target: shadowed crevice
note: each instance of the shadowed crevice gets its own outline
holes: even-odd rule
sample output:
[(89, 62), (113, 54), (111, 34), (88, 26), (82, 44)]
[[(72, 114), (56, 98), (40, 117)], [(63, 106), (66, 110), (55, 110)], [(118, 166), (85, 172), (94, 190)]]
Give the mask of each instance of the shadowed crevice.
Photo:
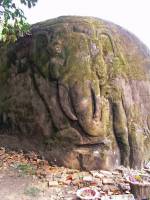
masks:
[(97, 102), (95, 93), (93, 89), (91, 87), (91, 95), (92, 103), (93, 117), (94, 119), (96, 117), (97, 109)]

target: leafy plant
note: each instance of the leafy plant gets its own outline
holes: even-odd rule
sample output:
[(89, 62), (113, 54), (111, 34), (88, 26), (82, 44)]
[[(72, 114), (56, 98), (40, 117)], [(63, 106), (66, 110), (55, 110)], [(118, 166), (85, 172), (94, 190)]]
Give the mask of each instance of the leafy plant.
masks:
[(17, 169), (24, 175), (29, 175), (27, 174), (34, 175), (35, 174), (35, 170), (33, 166), (29, 164), (23, 164), (25, 163), (21, 164), (21, 163), (17, 165)]
[[(0, 0), (0, 27), (1, 25), (0, 39), (1, 39), (6, 42), (12, 42), (17, 40), (17, 39), (25, 34), (29, 33), (29, 29), (30, 27), (26, 20), (26, 18), (22, 9), (18, 8), (14, 2), (14, 0)], [(21, 4), (23, 4), (29, 8), (35, 6), (38, 0), (20, 0)]]

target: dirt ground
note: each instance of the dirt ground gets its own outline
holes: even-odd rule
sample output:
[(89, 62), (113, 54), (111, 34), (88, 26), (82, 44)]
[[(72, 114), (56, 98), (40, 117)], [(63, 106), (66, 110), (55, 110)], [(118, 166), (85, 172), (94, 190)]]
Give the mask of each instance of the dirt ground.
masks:
[[(124, 198), (124, 195), (130, 195), (130, 186), (129, 182), (125, 176), (129, 172), (130, 178), (139, 178), (141, 173), (145, 173), (141, 171), (133, 171), (122, 166), (117, 169), (110, 171), (99, 170), (87, 171), (81, 171), (73, 169), (63, 168), (65, 167), (50, 166), (48, 162), (35, 153), (31, 152), (26, 153), (22, 152), (11, 151), (7, 149), (0, 147), (0, 200), (77, 200), (76, 192), (81, 188), (87, 187), (94, 188), (98, 191), (101, 196), (110, 197), (113, 195), (120, 195)], [(149, 172), (143, 176), (149, 178)], [(135, 173), (136, 172), (135, 176), (130, 176)]]
[(3, 200), (50, 200), (69, 199), (77, 199), (73, 197), (77, 197), (73, 193), (73, 188), (71, 188), (63, 186), (63, 187), (58, 185), (56, 186), (49, 187), (47, 181), (40, 180), (40, 179), (35, 176), (27, 175), (20, 174), (20, 172), (17, 172), (10, 168), (4, 170), (0, 170), (0, 199)]
[(59, 171), (59, 168), (49, 166), (48, 162), (44, 160), (39, 159), (35, 153), (31, 152), (27, 155), (23, 154), (22, 152), (18, 152), (7, 150), (3, 148), (0, 148), (0, 200), (49, 200), (74, 199), (75, 195), (74, 196), (75, 187), (67, 185), (59, 184), (55, 181), (53, 181), (53, 175)]

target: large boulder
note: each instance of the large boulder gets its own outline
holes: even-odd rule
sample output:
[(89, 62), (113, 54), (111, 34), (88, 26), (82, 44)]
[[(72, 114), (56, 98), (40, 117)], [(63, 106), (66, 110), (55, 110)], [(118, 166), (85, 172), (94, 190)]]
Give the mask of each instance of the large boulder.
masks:
[[(39, 23), (32, 26), (31, 34), (18, 40), (15, 44), (11, 44), (7, 47), (1, 43), (0, 52), (0, 143), (9, 146), (24, 148), (27, 150), (31, 150), (33, 146), (52, 163), (80, 169), (109, 169), (121, 164), (127, 166), (138, 168), (142, 167), (143, 162), (150, 159), (150, 54), (148, 49), (133, 35), (115, 24), (102, 20), (89, 17), (59, 17), (59, 18)], [(16, 140), (16, 146), (13, 144)]]

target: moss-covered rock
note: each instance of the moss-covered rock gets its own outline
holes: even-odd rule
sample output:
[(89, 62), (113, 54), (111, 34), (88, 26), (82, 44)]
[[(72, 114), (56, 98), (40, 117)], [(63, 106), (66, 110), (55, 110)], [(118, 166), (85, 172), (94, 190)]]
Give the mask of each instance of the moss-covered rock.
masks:
[(150, 103), (150, 84), (149, 80), (150, 68), (150, 57), (149, 50), (133, 35), (115, 24), (99, 19), (88, 17), (59, 17), (59, 18), (39, 23), (32, 26), (31, 35), (21, 38), (15, 43), (6, 47), (0, 43), (0, 133), (3, 134), (7, 133), (20, 138), (21, 142), (25, 136), (31, 145), (36, 139), (37, 148), (53, 163), (78, 168), (83, 168), (90, 169), (101, 168), (108, 169), (120, 164), (135, 167), (141, 167), (144, 161), (150, 159)]

